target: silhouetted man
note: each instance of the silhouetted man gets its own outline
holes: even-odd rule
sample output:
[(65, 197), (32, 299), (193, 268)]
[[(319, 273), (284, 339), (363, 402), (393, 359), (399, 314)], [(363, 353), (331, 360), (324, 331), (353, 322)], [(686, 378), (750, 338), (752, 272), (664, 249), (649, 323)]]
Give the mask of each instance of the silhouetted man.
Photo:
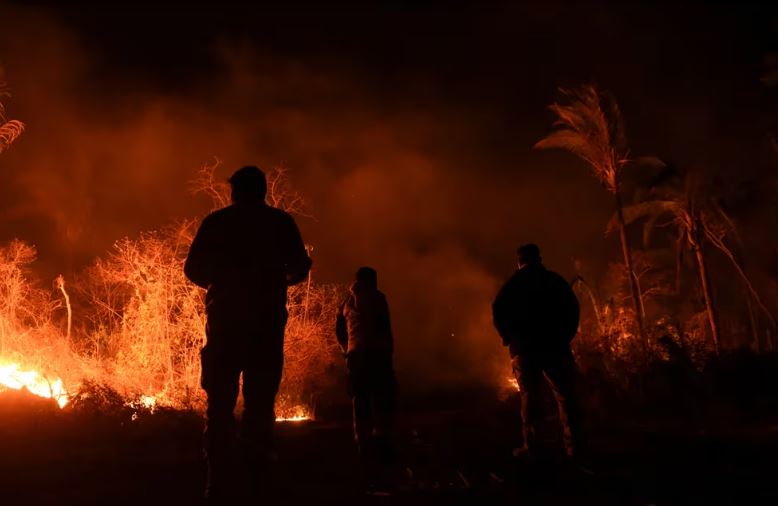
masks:
[(575, 393), (576, 369), (569, 342), (576, 336), (579, 319), (579, 304), (571, 287), (559, 274), (549, 271), (542, 265), (539, 247), (529, 243), (518, 249), (518, 269), (500, 290), (493, 304), (493, 317), (495, 326), (511, 354), (513, 370), (520, 388), (523, 431), (523, 446), (514, 452), (516, 456), (532, 454), (536, 448), (535, 425), (538, 421), (541, 409), (540, 394), (544, 374), (549, 382), (557, 401), (566, 450), (570, 457), (575, 457), (581, 445), (581, 414)]
[(186, 276), (197, 285), (206, 289), (207, 342), (201, 353), (202, 361), (201, 384), (207, 395), (207, 417), (204, 438), (209, 471), (207, 494), (212, 497), (223, 493), (235, 432), (233, 412), (239, 392), (239, 381), (242, 373), (244, 406), (240, 434), (243, 445), (257, 457), (270, 458), (272, 454), (271, 439), (275, 417), (274, 404), (282, 373), (284, 332), (287, 320), (287, 287), (305, 279), (312, 265), (296, 224), (290, 215), (265, 203), (267, 184), (264, 173), (256, 167), (248, 166), (237, 170), (230, 179), (233, 204), (212, 213), (204, 219), (193, 241), (184, 268)]
[(349, 294), (339, 310), (336, 322), (336, 336), (346, 356), (349, 382), (349, 389), (352, 400), (353, 410), (354, 435), (360, 456), (370, 458), (379, 454), (385, 457), (389, 449), (391, 419), (394, 408), (396, 385), (392, 362), (393, 340), (388, 306), (385, 296), (377, 287), (377, 272), (369, 267), (361, 267), (356, 274), (356, 280), (351, 287)]

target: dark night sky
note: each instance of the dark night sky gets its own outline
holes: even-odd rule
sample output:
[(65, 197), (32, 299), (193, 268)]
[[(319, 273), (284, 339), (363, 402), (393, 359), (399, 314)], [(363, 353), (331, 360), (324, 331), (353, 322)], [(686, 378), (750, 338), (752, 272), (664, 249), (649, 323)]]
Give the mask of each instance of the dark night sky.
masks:
[[(569, 276), (576, 257), (597, 277), (617, 257), (617, 241), (602, 234), (612, 209), (610, 196), (591, 178), (585, 165), (565, 153), (531, 151), (532, 145), (549, 131), (552, 117), (545, 107), (558, 97), (556, 87), (594, 82), (614, 93), (622, 107), (633, 153), (662, 155), (682, 165), (703, 167), (722, 187), (733, 188), (732, 205), (744, 220), (743, 229), (760, 249), (774, 248), (775, 195), (775, 155), (768, 138), (776, 127), (776, 89), (762, 83), (767, 55), (777, 49), (778, 11), (767, 3), (550, 3), (408, 2), (362, 5), (283, 2), (275, 6), (225, 6), (224, 2), (163, 7), (139, 2), (96, 6), (0, 5), (0, 59), (13, 95), (6, 103), (9, 115), (27, 122), (27, 133), (0, 160), (0, 241), (19, 236), (38, 245), (42, 276), (77, 268), (107, 250), (115, 239), (202, 212), (206, 204), (188, 194), (185, 182), (197, 167), (217, 155), (225, 162), (224, 175), (241, 164), (286, 165), (312, 207), (316, 220), (300, 220), (305, 237), (314, 244), (318, 279), (343, 282), (359, 264), (372, 263), (385, 273), (385, 288), (395, 307), (401, 335), (428, 334), (432, 344), (453, 332), (467, 343), (495, 337), (488, 332), (488, 304), (500, 279), (511, 269), (516, 245), (529, 239), (540, 243), (549, 266)], [(765, 265), (769, 254), (755, 259)]]

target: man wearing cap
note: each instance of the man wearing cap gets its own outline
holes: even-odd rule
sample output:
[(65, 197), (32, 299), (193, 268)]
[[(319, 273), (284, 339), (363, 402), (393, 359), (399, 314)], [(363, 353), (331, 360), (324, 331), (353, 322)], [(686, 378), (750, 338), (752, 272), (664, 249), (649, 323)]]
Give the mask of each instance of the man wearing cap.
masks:
[(238, 397), (241, 374), (243, 378), (244, 413), (241, 420), (240, 437), (244, 448), (257, 457), (271, 458), (275, 399), (282, 374), (284, 333), (287, 320), (287, 287), (305, 280), (311, 266), (311, 262), (294, 219), (288, 213), (265, 204), (267, 185), (264, 173), (258, 167), (246, 166), (237, 171), (230, 177), (232, 205), (213, 212), (204, 219), (192, 243), (184, 268), (185, 275), (197, 285), (206, 289), (207, 342), (201, 353), (202, 363), (201, 384), (207, 395), (206, 427), (204, 434), (205, 451), (209, 469), (207, 494), (212, 497), (225, 492), (231, 451), (235, 440), (235, 424), (233, 412)]
[(543, 376), (547, 379), (556, 398), (566, 451), (570, 458), (576, 458), (581, 449), (581, 413), (575, 393), (576, 369), (570, 345), (577, 332), (579, 320), (579, 304), (571, 287), (560, 275), (545, 268), (537, 244), (527, 244), (518, 248), (518, 268), (500, 290), (493, 304), (493, 318), (494, 324), (512, 358), (512, 365), (521, 393), (521, 412), (523, 431), (523, 446), (513, 451), (516, 456), (531, 455), (536, 452), (535, 426), (539, 419), (542, 406), (540, 399)]

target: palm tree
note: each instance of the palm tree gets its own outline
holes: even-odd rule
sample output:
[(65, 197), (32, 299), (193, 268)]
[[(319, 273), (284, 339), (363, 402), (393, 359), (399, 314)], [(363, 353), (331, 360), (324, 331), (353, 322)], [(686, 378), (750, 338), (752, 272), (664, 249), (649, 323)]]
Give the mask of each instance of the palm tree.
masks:
[[(7, 149), (10, 145), (13, 142), (20, 136), (24, 129), (24, 124), (17, 120), (7, 120), (5, 116), (5, 110), (4, 105), (0, 101), (0, 153)], [(4, 83), (0, 82), (0, 98), (9, 95), (5, 87)]]
[(633, 266), (631, 251), (626, 234), (621, 193), (622, 173), (627, 162), (629, 153), (620, 110), (615, 100), (608, 94), (591, 85), (585, 85), (574, 89), (559, 89), (569, 102), (565, 105), (554, 103), (549, 108), (558, 117), (554, 124), (555, 130), (534, 145), (536, 149), (558, 148), (568, 151), (582, 159), (591, 167), (593, 176), (614, 196), (618, 221), (623, 258), (630, 281), (630, 288), (638, 331), (645, 344), (644, 323), (644, 311)]
[[(775, 323), (773, 316), (763, 303), (733, 251), (726, 243), (726, 238), (732, 238), (739, 242), (735, 224), (703, 188), (695, 174), (682, 172), (655, 158), (653, 164), (663, 166), (663, 170), (650, 186), (650, 192), (652, 199), (626, 207), (619, 219), (628, 224), (642, 218), (647, 218), (644, 227), (644, 243), (649, 243), (651, 231), (657, 226), (674, 226), (676, 233), (677, 260), (676, 269), (676, 287), (680, 286), (680, 268), (684, 249), (690, 250), (694, 255), (696, 261), (700, 286), (703, 295), (715, 351), (720, 353), (720, 331), (718, 311), (713, 295), (706, 260), (705, 247), (708, 242), (724, 254), (732, 263), (745, 285), (751, 298), (762, 309), (773, 327)], [(670, 222), (656, 224), (661, 217), (670, 217)], [(609, 223), (609, 229), (615, 228), (617, 216)]]

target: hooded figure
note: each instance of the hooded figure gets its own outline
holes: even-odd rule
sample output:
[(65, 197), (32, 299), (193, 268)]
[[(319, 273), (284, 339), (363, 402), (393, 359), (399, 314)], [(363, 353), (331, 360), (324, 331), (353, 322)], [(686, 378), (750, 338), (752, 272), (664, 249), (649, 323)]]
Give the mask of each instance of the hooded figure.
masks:
[(336, 336), (346, 356), (349, 382), (349, 391), (352, 399), (355, 437), (360, 455), (364, 457), (371, 457), (375, 451), (387, 452), (389, 448), (391, 418), (394, 410), (396, 385), (392, 362), (393, 340), (388, 305), (385, 296), (377, 287), (377, 272), (369, 267), (362, 267), (358, 271), (348, 296), (338, 312), (336, 323)]
[(570, 345), (577, 331), (579, 320), (579, 304), (571, 286), (557, 273), (547, 270), (542, 263), (539, 248), (532, 243), (518, 248), (518, 269), (500, 290), (493, 304), (493, 316), (494, 324), (511, 354), (513, 370), (519, 386), (521, 398), (521, 412), (524, 438), (523, 447), (516, 449), (515, 455), (533, 453), (536, 446), (535, 425), (540, 418), (542, 407), (540, 400), (543, 377), (547, 379), (557, 400), (566, 450), (570, 457), (574, 457), (581, 446), (581, 419), (579, 405), (575, 394), (576, 368)]
[(226, 469), (234, 443), (235, 427), (233, 412), (238, 397), (241, 374), (243, 378), (244, 411), (239, 434), (244, 447), (257, 457), (272, 458), (271, 438), (275, 419), (274, 404), (282, 373), (284, 333), (287, 320), (287, 286), (300, 282), (307, 277), (311, 264), (295, 221), (288, 213), (264, 203), (267, 186), (264, 172), (250, 165), (239, 170), (230, 178), (233, 204), (210, 214), (203, 221), (194, 239), (185, 263), (184, 273), (193, 282), (206, 290), (207, 342), (201, 353), (202, 363), (201, 384), (207, 395), (206, 427), (204, 435), (209, 474), (206, 492), (211, 498), (220, 495), (229, 487), (226, 482), (231, 473)]

